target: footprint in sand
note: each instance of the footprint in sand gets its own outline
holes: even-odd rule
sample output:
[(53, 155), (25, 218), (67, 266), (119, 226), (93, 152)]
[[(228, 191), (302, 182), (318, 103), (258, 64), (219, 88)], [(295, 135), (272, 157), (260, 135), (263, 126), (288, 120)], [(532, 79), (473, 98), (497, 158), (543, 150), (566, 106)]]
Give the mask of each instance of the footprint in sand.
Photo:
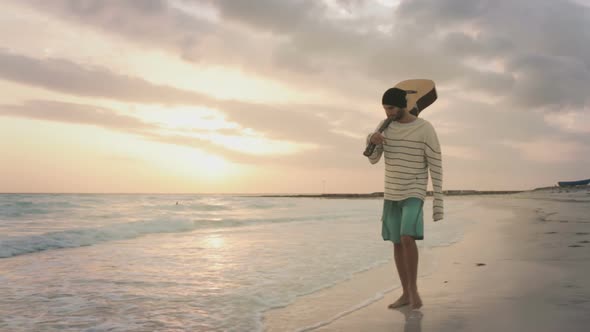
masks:
[(577, 247), (584, 247), (581, 245), (573, 244), (575, 245), (570, 245), (568, 246), (574, 248)]
[(590, 233), (584, 232), (578, 232), (574, 234), (578, 235), (589, 235)]
[(545, 232), (545, 234), (555, 234), (559, 232), (554, 231), (550, 231), (552, 232)]
[(584, 241), (580, 241), (577, 243), (590, 243), (590, 241), (586, 240), (582, 240)]

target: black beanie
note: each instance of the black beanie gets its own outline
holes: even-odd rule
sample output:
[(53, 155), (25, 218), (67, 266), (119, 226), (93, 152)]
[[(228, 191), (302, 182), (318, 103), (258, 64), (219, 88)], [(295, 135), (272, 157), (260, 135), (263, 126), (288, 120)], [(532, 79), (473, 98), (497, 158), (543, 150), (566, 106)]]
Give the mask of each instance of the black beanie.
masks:
[(382, 100), (382, 104), (385, 105), (390, 105), (395, 106), (400, 108), (404, 108), (407, 107), (406, 92), (407, 91), (397, 88), (394, 87), (387, 90), (383, 95)]

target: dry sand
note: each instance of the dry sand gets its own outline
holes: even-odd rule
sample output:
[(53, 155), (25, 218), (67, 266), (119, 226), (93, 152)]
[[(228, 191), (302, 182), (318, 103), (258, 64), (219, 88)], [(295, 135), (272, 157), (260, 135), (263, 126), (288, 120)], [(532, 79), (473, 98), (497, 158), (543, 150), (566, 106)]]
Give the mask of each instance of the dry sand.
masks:
[(357, 274), (349, 280), (328, 289), (300, 298), (293, 305), (267, 312), (264, 317), (265, 331), (504, 331), (590, 331), (590, 203), (586, 200), (579, 201), (546, 199), (519, 194), (515, 196), (495, 196), (475, 198), (481, 208), (471, 211), (480, 222), (466, 228), (463, 240), (451, 246), (426, 250), (422, 248), (420, 254), (424, 261), (436, 261), (434, 266), (420, 266), (419, 290), (425, 306), (418, 310), (410, 310), (406, 307), (400, 310), (387, 309), (387, 305), (399, 297), (400, 291), (393, 263)]

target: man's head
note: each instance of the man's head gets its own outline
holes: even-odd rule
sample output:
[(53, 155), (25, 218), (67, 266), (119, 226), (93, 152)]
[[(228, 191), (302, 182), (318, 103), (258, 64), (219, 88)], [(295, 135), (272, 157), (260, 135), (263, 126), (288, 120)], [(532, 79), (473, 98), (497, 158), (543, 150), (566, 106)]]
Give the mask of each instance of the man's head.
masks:
[(388, 117), (393, 117), (397, 120), (403, 117), (407, 107), (406, 91), (398, 88), (389, 88), (383, 95), (382, 100), (382, 104), (385, 111)]

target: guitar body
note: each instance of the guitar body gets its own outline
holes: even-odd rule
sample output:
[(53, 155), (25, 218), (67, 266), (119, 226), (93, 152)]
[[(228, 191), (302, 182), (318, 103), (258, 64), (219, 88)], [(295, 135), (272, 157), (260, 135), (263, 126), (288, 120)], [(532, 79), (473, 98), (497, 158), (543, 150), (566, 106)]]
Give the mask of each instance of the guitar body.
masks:
[(418, 116), (420, 112), (432, 104), (437, 98), (437, 94), (434, 81), (427, 79), (411, 79), (398, 82), (395, 87), (407, 91), (407, 108), (413, 115)]

